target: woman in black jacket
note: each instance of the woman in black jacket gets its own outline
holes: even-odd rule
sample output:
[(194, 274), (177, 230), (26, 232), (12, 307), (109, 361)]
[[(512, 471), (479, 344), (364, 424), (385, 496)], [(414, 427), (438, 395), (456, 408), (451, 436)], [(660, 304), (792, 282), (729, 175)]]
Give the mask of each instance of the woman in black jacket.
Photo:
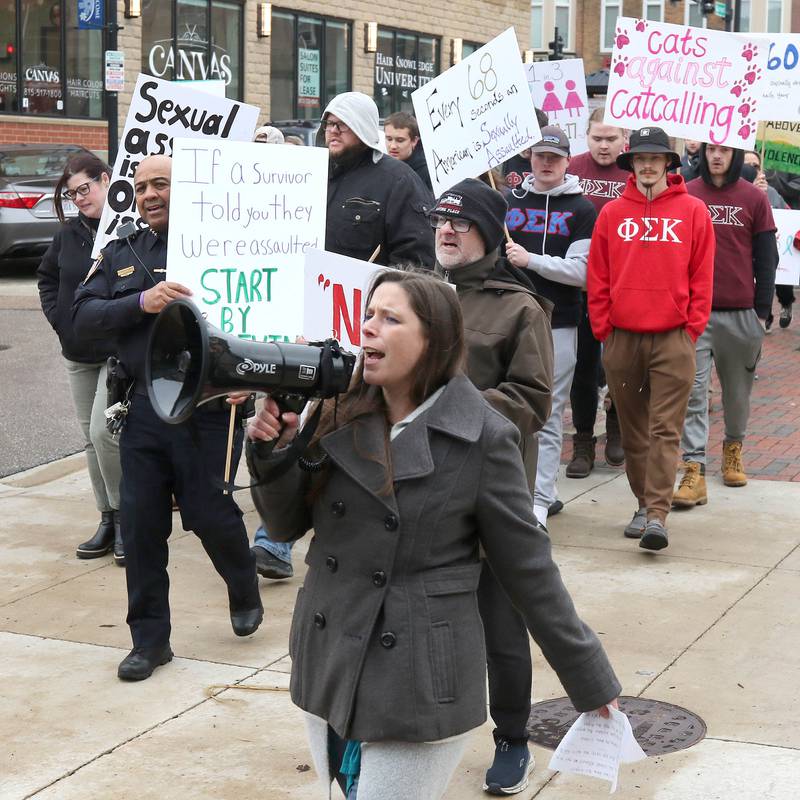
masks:
[[(77, 337), (73, 329), (71, 310), (75, 290), (85, 277), (92, 263), (91, 252), (107, 193), (111, 171), (106, 163), (87, 151), (70, 158), (56, 187), (54, 205), (61, 224), (37, 271), (39, 293), (43, 311), (59, 338), (67, 370), (77, 416), (83, 431), (90, 478), (101, 519), (95, 535), (77, 547), (76, 557), (85, 559), (103, 556), (113, 548), (115, 563), (124, 567), (124, 555), (119, 526), (119, 487), (121, 472), (118, 445), (106, 428), (104, 412), (106, 405), (106, 359), (114, 352), (113, 343), (101, 340), (88, 340)], [(74, 202), (79, 212), (77, 217), (65, 219), (62, 196)]]

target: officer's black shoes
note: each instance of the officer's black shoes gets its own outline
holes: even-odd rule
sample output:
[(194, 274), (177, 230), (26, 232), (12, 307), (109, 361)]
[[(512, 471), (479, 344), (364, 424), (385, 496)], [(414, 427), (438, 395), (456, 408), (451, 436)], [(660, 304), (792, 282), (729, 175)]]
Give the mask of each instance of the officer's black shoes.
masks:
[(115, 510), (113, 512), (114, 535), (113, 550), (113, 556), (115, 564), (120, 567), (125, 567), (125, 559), (124, 550), (120, 527), (120, 512)]
[(263, 619), (263, 606), (259, 598), (259, 603), (258, 607), (252, 609), (240, 611), (235, 611), (231, 610), (230, 617), (233, 630), (237, 636), (247, 636), (253, 634), (259, 627)]
[(257, 545), (253, 545), (251, 550), (255, 557), (257, 573), (265, 578), (274, 579), (284, 579), (293, 577), (293, 569), (292, 564), (279, 559), (263, 547)]
[(89, 559), (101, 557), (108, 553), (114, 544), (115, 532), (112, 511), (101, 512), (101, 520), (95, 533), (89, 540), (79, 545), (76, 550), (76, 557), (80, 559)]
[(161, 647), (149, 648), (135, 648), (123, 659), (118, 668), (118, 679), (125, 681), (140, 681), (149, 677), (157, 667), (172, 661), (173, 655), (169, 642)]

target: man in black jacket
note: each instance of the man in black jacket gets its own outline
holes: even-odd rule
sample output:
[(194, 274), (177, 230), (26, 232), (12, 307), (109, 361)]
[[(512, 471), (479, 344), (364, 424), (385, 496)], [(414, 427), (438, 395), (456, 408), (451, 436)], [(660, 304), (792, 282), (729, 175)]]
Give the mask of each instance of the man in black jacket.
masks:
[(336, 96), (326, 107), (315, 144), (329, 148), (330, 162), (325, 250), (367, 261), (380, 246), (375, 262), (384, 265), (409, 263), (432, 268), (434, 261), (433, 235), (427, 217), (433, 202), (432, 195), (412, 169), (403, 162), (386, 156), (385, 137), (380, 129), (377, 106), (371, 98), (361, 92), (349, 92)]
[(416, 172), (428, 189), (432, 191), (432, 185), (422, 144), (420, 139), (418, 123), (412, 114), (403, 111), (391, 114), (384, 123), (384, 132), (388, 154), (392, 157), (403, 161)]

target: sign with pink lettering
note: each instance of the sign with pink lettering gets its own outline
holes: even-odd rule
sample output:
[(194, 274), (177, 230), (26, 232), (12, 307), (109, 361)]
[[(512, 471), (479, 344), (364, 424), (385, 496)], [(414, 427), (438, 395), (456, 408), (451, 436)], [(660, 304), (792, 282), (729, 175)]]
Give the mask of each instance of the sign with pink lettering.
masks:
[(763, 42), (720, 31), (622, 17), (617, 20), (615, 41), (612, 56), (605, 115), (605, 123), (635, 129), (650, 126), (662, 127), (669, 135), (751, 150), (755, 144), (759, 104), (762, 98), (768, 51)]
[(316, 249), (310, 249), (305, 255), (304, 282), (304, 311), (303, 336), (309, 341), (323, 340), (332, 336), (339, 340), (344, 349), (356, 352), (361, 348), (361, 323), (365, 310), (365, 303), (373, 277), (388, 268), (353, 258)]
[(535, 105), (547, 113), (549, 124), (559, 126), (565, 133), (570, 141), (570, 150), (572, 156), (588, 151), (587, 135), (589, 113), (583, 59), (576, 58), (554, 61), (541, 61), (526, 65), (526, 73), (530, 92)]

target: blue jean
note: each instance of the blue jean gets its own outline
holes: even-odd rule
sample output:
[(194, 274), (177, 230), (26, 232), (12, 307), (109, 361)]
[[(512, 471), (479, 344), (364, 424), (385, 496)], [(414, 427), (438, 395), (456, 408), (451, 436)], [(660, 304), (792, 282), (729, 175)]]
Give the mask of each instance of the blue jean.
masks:
[(292, 564), (291, 552), (293, 543), (275, 542), (270, 539), (263, 522), (258, 528), (255, 534), (254, 541), (254, 546), (260, 546), (282, 561)]

